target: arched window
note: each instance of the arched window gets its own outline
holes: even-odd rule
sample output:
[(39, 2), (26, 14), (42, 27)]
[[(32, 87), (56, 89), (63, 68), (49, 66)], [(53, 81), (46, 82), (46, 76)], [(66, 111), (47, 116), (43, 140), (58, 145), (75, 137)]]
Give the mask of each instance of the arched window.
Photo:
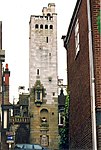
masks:
[(48, 29), (48, 25), (45, 25), (45, 29)]
[(35, 28), (38, 29), (38, 24), (37, 25), (36, 23)]
[(47, 16), (51, 16), (49, 12), (47, 15)]
[(51, 20), (51, 17), (49, 16), (51, 16), (49, 12), (47, 15), (47, 20)]
[(43, 25), (41, 23), (40, 28), (41, 29), (43, 29)]
[(53, 29), (53, 25), (50, 25), (50, 29)]
[(37, 100), (40, 100), (40, 90), (37, 90)]

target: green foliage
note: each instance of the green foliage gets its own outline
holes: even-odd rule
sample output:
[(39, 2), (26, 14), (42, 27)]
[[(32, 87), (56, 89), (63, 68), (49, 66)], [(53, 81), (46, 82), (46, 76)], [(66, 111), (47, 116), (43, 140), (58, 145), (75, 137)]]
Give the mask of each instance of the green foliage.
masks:
[(60, 137), (60, 141), (59, 146), (60, 150), (68, 150), (69, 145), (68, 147), (69, 141), (69, 115), (68, 117), (69, 112), (68, 114), (69, 108), (69, 93), (67, 90), (67, 94), (65, 103), (64, 114), (65, 120), (63, 128), (60, 128), (59, 131)]
[(67, 150), (68, 148), (68, 127), (65, 125), (62, 129), (61, 127), (59, 133), (60, 131), (60, 141), (59, 146), (60, 150), (64, 150), (63, 149)]
[(101, 9), (98, 14), (97, 19), (98, 30), (101, 36)]
[(69, 104), (69, 93), (67, 93), (65, 104), (64, 114), (67, 119), (68, 116)]

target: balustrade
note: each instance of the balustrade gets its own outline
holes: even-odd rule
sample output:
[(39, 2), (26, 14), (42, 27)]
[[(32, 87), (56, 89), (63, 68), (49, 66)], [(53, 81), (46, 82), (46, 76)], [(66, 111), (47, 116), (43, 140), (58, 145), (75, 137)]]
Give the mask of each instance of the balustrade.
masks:
[(10, 123), (29, 123), (30, 122), (30, 118), (28, 117), (16, 116), (15, 117), (11, 117), (10, 119)]

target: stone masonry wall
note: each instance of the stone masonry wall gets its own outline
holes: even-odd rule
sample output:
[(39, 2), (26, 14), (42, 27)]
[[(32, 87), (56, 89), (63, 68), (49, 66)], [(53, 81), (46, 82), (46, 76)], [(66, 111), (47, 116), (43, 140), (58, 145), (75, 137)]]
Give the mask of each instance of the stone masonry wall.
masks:
[[(32, 88), (37, 80), (40, 80), (46, 90), (46, 94), (47, 103), (52, 103), (52, 96), (57, 96), (58, 91), (57, 90), (57, 16), (54, 12), (48, 19), (47, 16), (31, 16), (30, 25), (30, 42), (29, 61), (29, 87)], [(37, 75), (37, 69), (39, 69), (39, 75)], [(53, 28), (51, 29), (50, 30), (50, 26), (51, 24)], [(38, 28), (35, 27), (36, 23), (38, 26)], [(40, 26), (43, 25), (43, 27), (41, 30)], [(47, 26), (47, 29), (45, 29), (45, 26)], [(51, 78), (51, 81), (49, 81), (49, 78)]]

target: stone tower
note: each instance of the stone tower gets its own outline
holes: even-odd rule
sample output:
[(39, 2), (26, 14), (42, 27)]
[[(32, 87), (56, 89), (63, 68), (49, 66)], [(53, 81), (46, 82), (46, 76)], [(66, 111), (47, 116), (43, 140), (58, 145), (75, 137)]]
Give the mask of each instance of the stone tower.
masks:
[(35, 15), (31, 15), (29, 25), (29, 78), (30, 98), (29, 109), (31, 118), (30, 123), (30, 142), (33, 143), (38, 143), (42, 145), (43, 146), (48, 147), (54, 149), (58, 149), (58, 104), (57, 97), (58, 99), (57, 73), (57, 15), (55, 12), (55, 5), (54, 3), (50, 3), (49, 2), (48, 7), (44, 7), (42, 10), (42, 15), (37, 16)]

